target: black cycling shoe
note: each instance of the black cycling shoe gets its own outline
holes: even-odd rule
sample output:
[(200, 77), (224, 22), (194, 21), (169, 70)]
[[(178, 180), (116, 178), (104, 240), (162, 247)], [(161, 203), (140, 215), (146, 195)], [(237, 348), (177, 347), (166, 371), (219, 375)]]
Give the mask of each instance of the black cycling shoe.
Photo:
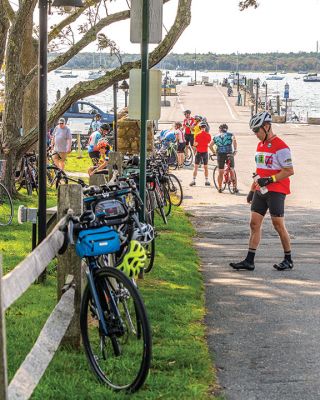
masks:
[(292, 260), (291, 262), (286, 259), (283, 260), (283, 261), (278, 264), (274, 264), (273, 267), (279, 271), (289, 270), (293, 269), (293, 264)]
[(229, 265), (233, 268), (237, 270), (246, 270), (253, 271), (255, 269), (255, 265), (251, 263), (246, 260), (243, 260), (243, 261), (236, 263), (230, 263)]

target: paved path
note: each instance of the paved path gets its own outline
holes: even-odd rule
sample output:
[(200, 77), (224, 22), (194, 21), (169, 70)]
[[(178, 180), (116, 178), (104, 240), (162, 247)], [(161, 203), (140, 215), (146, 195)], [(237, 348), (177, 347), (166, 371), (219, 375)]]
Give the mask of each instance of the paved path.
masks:
[(212, 188), (205, 187), (203, 173), (201, 169), (196, 187), (189, 188), (193, 170), (185, 169), (177, 173), (182, 182), (185, 193), (184, 207), (190, 214), (197, 231), (195, 243), (201, 258), (206, 290), (206, 318), (208, 342), (214, 357), (220, 384), (228, 400), (307, 400), (320, 399), (320, 275), (319, 263), (320, 215), (320, 202), (317, 195), (320, 191), (320, 181), (313, 170), (315, 165), (319, 165), (318, 158), (320, 143), (319, 127), (296, 125), (275, 125), (273, 130), (292, 147), (296, 175), (292, 178), (293, 194), (287, 198), (287, 224), (292, 240), (295, 264), (294, 271), (280, 273), (272, 268), (273, 263), (281, 260), (283, 255), (279, 240), (271, 226), (270, 218), (266, 217), (262, 242), (256, 257), (256, 270), (252, 272), (236, 272), (228, 267), (228, 262), (242, 259), (247, 249), (249, 210), (245, 197), (249, 189), (254, 163), (253, 156), (257, 142), (248, 129), (249, 110), (233, 106), (234, 99), (227, 99), (223, 88), (197, 87), (182, 87), (178, 98), (171, 98), (171, 107), (163, 108), (162, 121), (182, 120), (182, 109), (190, 108), (194, 114), (206, 115), (214, 133), (221, 122), (226, 122), (237, 135), (239, 150), (236, 161), (240, 192), (237, 196), (227, 193), (219, 194)]

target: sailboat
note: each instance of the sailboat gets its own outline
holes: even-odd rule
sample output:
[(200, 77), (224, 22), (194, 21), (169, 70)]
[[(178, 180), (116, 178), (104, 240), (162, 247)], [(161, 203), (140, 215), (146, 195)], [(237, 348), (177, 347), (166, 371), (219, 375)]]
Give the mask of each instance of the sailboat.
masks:
[(100, 67), (98, 71), (94, 70), (94, 52), (93, 55), (93, 60), (92, 71), (89, 71), (87, 78), (87, 79), (91, 80), (100, 78), (100, 77), (104, 76), (105, 72), (102, 69), (102, 63), (101, 50), (100, 53)]
[(79, 76), (74, 74), (73, 74), (72, 70), (69, 72), (65, 72), (65, 73), (60, 75), (60, 78), (76, 78)]

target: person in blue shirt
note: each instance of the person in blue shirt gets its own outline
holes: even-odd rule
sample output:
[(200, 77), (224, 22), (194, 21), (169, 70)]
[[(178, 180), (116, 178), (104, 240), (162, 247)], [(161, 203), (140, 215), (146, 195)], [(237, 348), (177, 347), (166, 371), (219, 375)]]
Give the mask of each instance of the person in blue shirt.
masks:
[(92, 121), (90, 125), (89, 132), (89, 134), (93, 134), (92, 133), (99, 130), (102, 124), (101, 119), (101, 115), (98, 113), (97, 113)]
[(165, 129), (160, 132), (160, 140), (162, 144), (161, 149), (161, 151), (163, 151), (167, 149), (170, 143), (175, 143), (176, 141), (175, 130), (173, 129)]
[(88, 152), (89, 156), (92, 160), (92, 161), (95, 166), (98, 162), (100, 157), (100, 153), (98, 147), (97, 147), (99, 140), (103, 138), (109, 131), (110, 133), (110, 125), (108, 124), (102, 124), (99, 129), (93, 132), (90, 136), (88, 144)]
[(233, 133), (228, 132), (228, 124), (223, 124), (219, 126), (219, 133), (213, 137), (213, 143), (216, 148), (217, 158), (219, 171), (218, 180), (218, 192), (221, 193), (222, 191), (222, 186), (224, 171), (224, 166), (226, 162), (229, 155), (231, 171), (233, 173), (235, 165), (234, 160), (234, 156), (237, 151), (237, 144), (236, 139)]

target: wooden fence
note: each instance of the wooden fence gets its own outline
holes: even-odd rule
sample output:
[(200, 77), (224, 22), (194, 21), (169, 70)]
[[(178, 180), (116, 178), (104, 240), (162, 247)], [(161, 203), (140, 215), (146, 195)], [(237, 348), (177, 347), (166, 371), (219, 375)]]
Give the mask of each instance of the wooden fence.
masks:
[[(77, 215), (83, 211), (83, 200), (82, 189), (80, 185), (67, 185), (59, 187), (58, 200), (58, 223), (44, 241), (40, 244), (19, 264), (10, 272), (3, 277), (0, 259), (0, 400), (25, 400), (29, 399), (40, 380), (62, 341), (76, 348), (80, 346), (80, 331), (79, 322), (80, 306), (83, 278), (83, 272), (81, 266), (81, 260), (76, 255), (73, 247), (69, 247), (64, 255), (59, 256), (58, 252), (64, 241), (64, 234), (58, 229), (65, 221), (65, 216), (68, 210), (72, 209)], [(58, 254), (58, 273), (57, 294), (58, 302), (42, 329), (36, 342), (16, 373), (9, 385), (7, 375), (5, 312), (38, 278), (48, 265)]]

